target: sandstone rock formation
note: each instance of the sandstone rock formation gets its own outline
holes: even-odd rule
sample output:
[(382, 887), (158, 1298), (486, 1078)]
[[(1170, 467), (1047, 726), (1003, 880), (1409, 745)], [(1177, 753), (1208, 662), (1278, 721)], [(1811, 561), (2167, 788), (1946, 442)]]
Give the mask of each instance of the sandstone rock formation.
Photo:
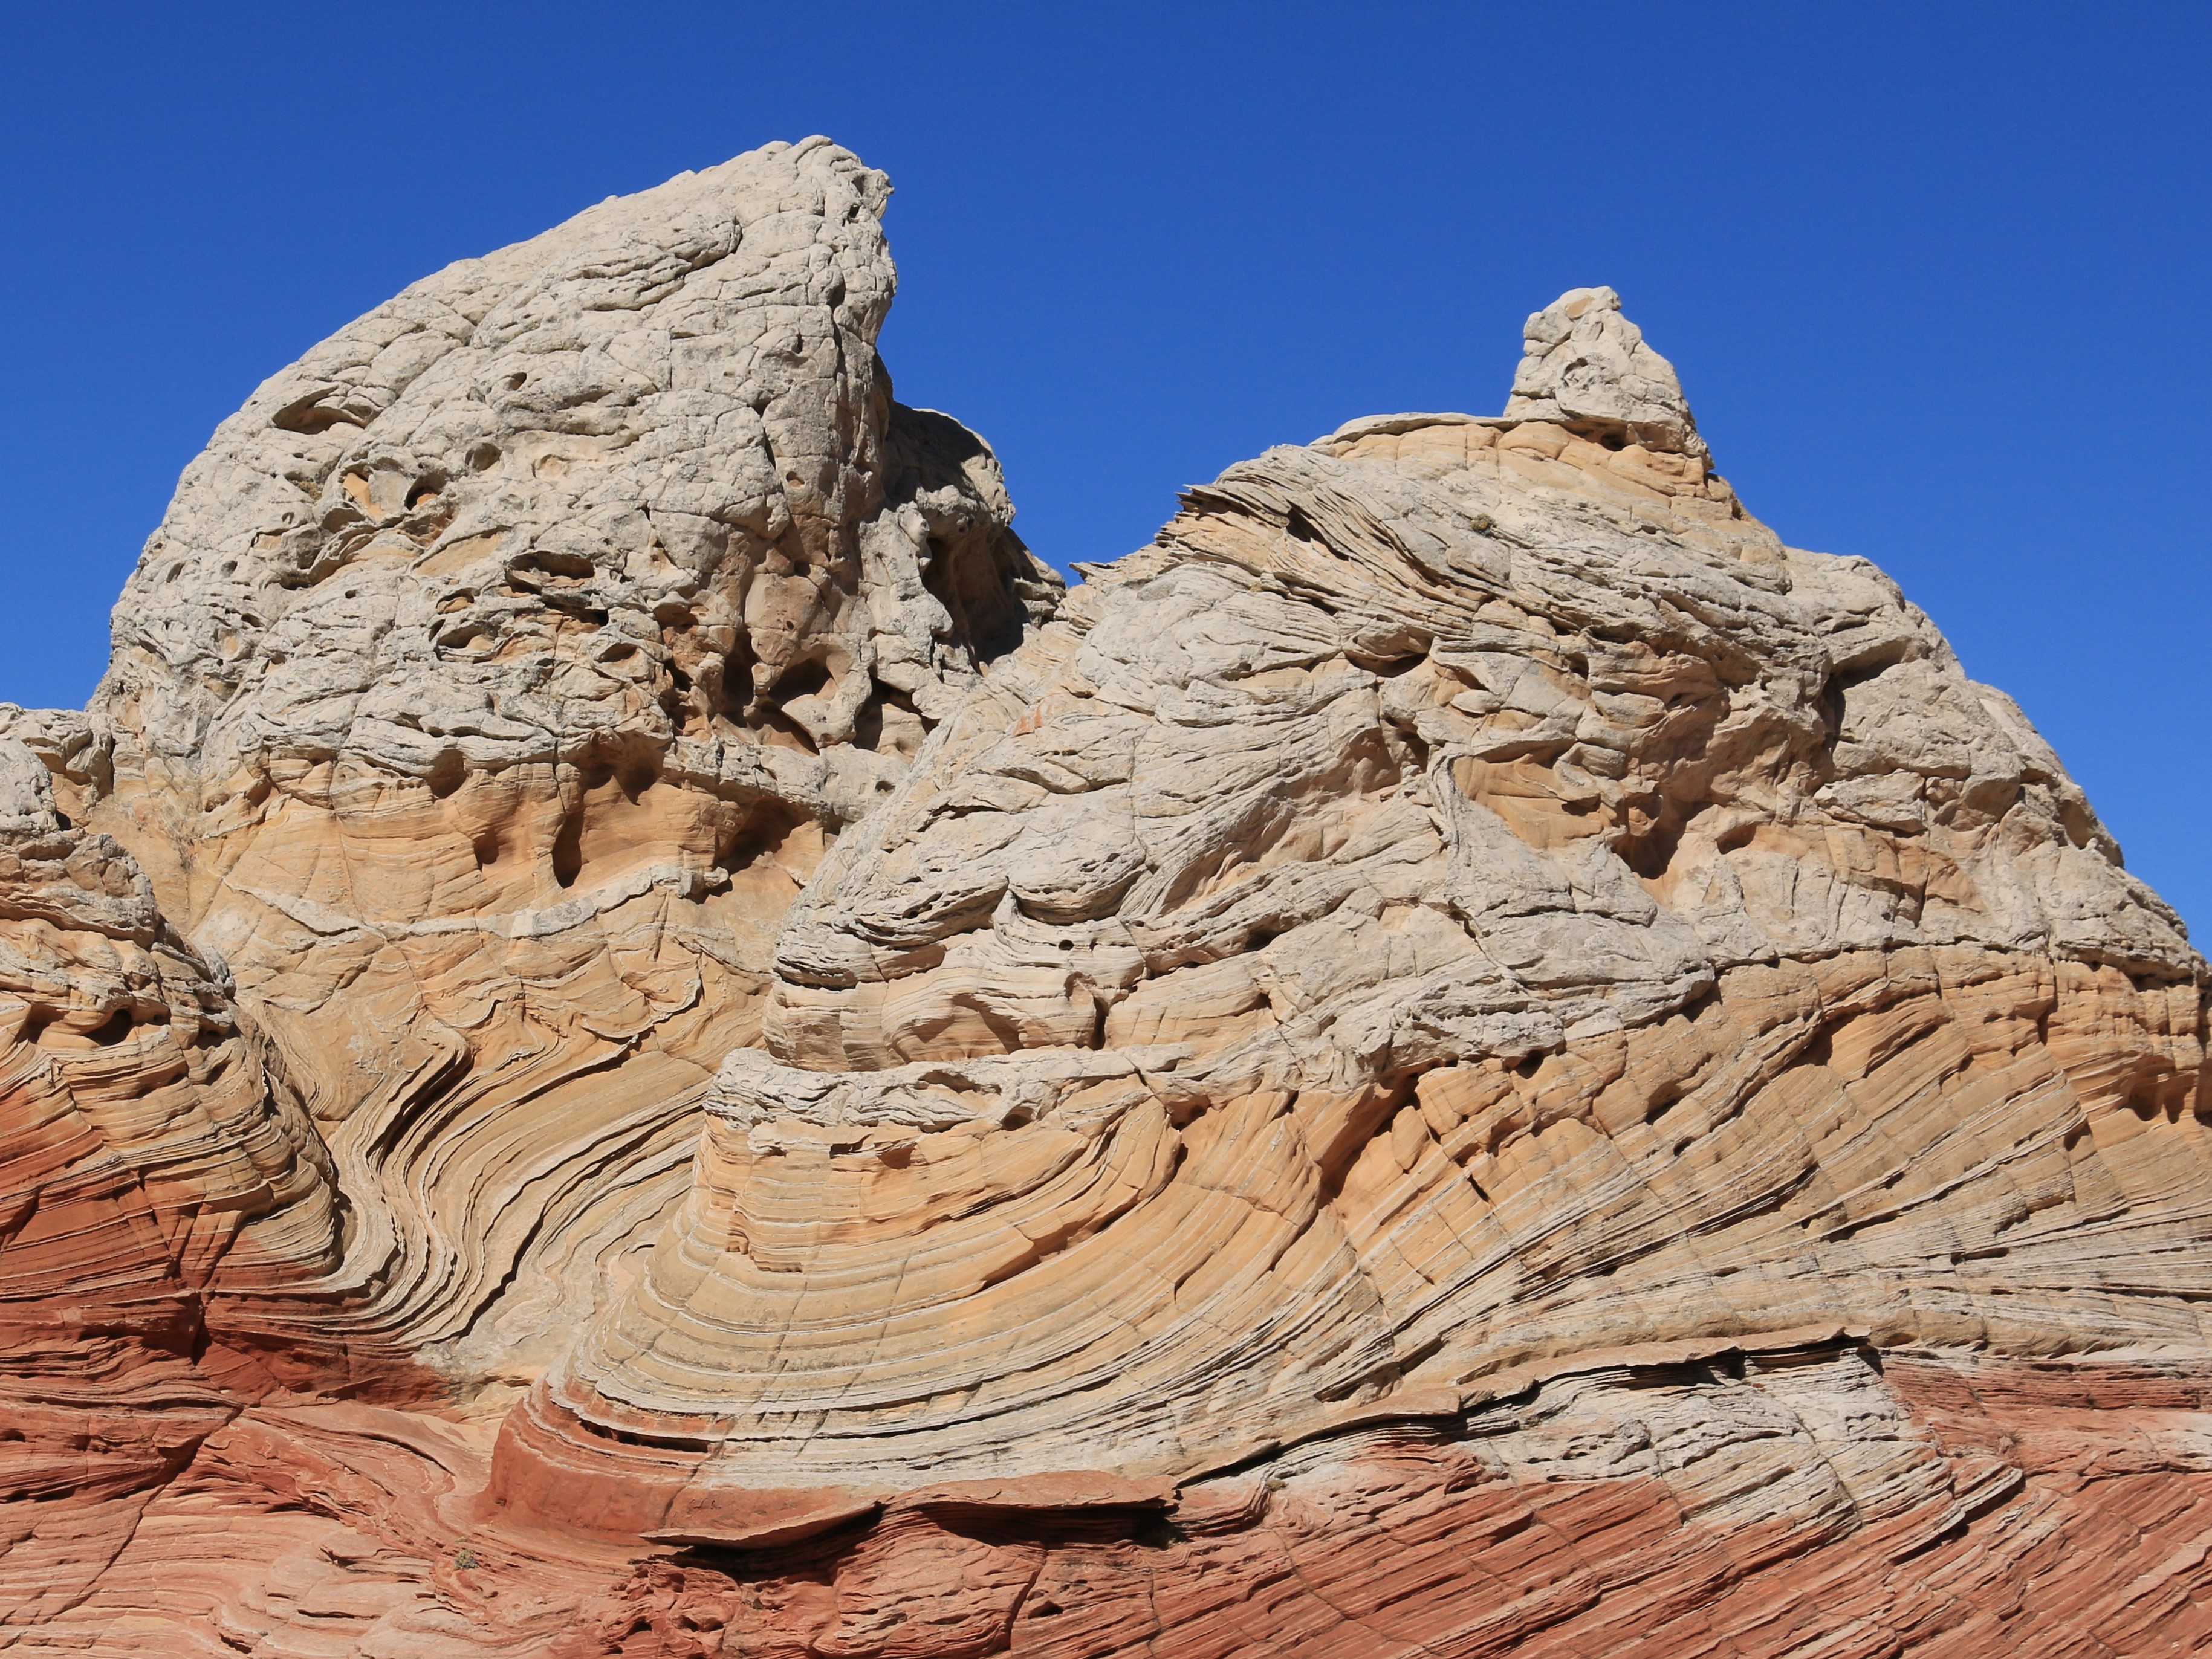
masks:
[(118, 609), (115, 659), (88, 715), (14, 712), (0, 745), (2, 992), (22, 1008), (0, 1135), (0, 1282), (8, 1285), (0, 1648), (13, 1651), (805, 1656), (2168, 1653), (2212, 1643), (2212, 1184), (2206, 968), (2039, 736), (1872, 564), (1787, 548), (1715, 473), (1674, 371), (1600, 288), (1537, 312), (1504, 416), (1381, 416), (1230, 469), (1140, 550), (1067, 594), (1022, 548), (990, 451), (949, 418), (893, 404), (872, 345), (891, 291), (880, 175), (818, 139), (684, 178), (422, 282), (264, 386), (192, 468)]
[(117, 608), (114, 659), (91, 710), (101, 783), (88, 815), (141, 851), (173, 918), (228, 962), (254, 1023), (299, 1081), (356, 1208), (342, 1281), (374, 1287), (382, 1329), (409, 1353), (463, 1374), (540, 1362), (594, 1294), (596, 1265), (652, 1227), (682, 1182), (697, 1097), (723, 1055), (751, 1040), (775, 920), (828, 840), (883, 796), (987, 658), (1018, 643), (1060, 588), (1006, 529), (1012, 514), (988, 448), (945, 416), (896, 406), (873, 348), (894, 282), (878, 221), (889, 187), (847, 154), (822, 142), (763, 153), (592, 210), (544, 236), (428, 277), (264, 384), (187, 472)]

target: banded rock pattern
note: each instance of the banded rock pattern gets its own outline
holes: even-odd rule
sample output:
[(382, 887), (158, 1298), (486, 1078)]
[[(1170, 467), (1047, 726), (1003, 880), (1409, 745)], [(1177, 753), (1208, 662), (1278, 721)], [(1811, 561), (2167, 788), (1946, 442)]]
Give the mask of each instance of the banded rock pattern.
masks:
[[(888, 182), (818, 138), (738, 157), (422, 281), (264, 384), (188, 469), (117, 607), (112, 665), (88, 712), (0, 710), (24, 851), (0, 873), (21, 922), (0, 1239), (31, 1401), (76, 1390), (58, 1455), (0, 1431), (10, 1492), (68, 1505), (173, 1475), (205, 1435), (260, 1400), (359, 1396), (493, 1419), (613, 1283), (684, 1189), (702, 1094), (721, 1057), (754, 1038), (775, 923), (827, 844), (886, 795), (932, 726), (1054, 607), (1061, 583), (1023, 548), (991, 451), (949, 417), (896, 404), (874, 346), (896, 281), (879, 224)], [(45, 1571), (18, 1541), (22, 1623), (52, 1611)], [(156, 1443), (110, 1481), (102, 1444)]]
[[(1893, 1343), (1988, 1343), (2035, 1354), (2145, 1338), (2199, 1344), (2203, 988), (2173, 918), (2119, 869), (2078, 790), (2007, 699), (1965, 679), (1938, 633), (1866, 564), (1784, 549), (1706, 475), (1676, 394), (1671, 450), (1649, 449), (1660, 406), (1647, 380), (1639, 424), (1578, 438), (1554, 421), (1393, 419), (1231, 469), (1143, 552), (1102, 571), (954, 718), (893, 802), (840, 843), (784, 924), (763, 1041), (723, 1067), (693, 1193), (641, 1281), (544, 1388), (544, 1410), (622, 1434), (680, 1422), (714, 1444), (699, 1482), (773, 1487), (801, 1422), (811, 1470), (868, 1488), (916, 1467), (973, 1477), (1093, 1467), (1168, 1476), (1324, 1428), (1341, 1410), (1420, 1389), (1482, 1390), (1495, 1370), (1595, 1347), (1840, 1323)], [(1626, 329), (1606, 290), (1562, 302)], [(1534, 360), (1559, 312), (1530, 324)]]
[(775, 923), (828, 840), (878, 802), (989, 657), (1018, 643), (1060, 586), (1010, 533), (1012, 510), (988, 448), (945, 416), (896, 406), (873, 346), (895, 284), (879, 223), (887, 182), (820, 140), (771, 148), (592, 209), (540, 238), (439, 272), (345, 329), (259, 389), (187, 472), (117, 608), (115, 656), (90, 711), (103, 781), (87, 813), (142, 854), (172, 917), (227, 961), (256, 1026), (301, 1084), (355, 1211), (341, 1281), (373, 1290), (370, 1323), (393, 1345), (460, 1377), (526, 1377), (598, 1293), (599, 1268), (650, 1232), (682, 1182), (699, 1094), (726, 1052), (752, 1039)]
[[(1537, 312), (1504, 415), (1376, 417), (1229, 469), (1139, 551), (1066, 596), (1021, 548), (990, 452), (951, 420), (892, 404), (872, 344), (890, 293), (879, 175), (818, 139), (688, 177), (420, 284), (266, 385), (193, 468), (118, 609), (115, 662), (89, 716), (11, 713), (0, 767), (24, 841), (19, 1079), (0, 1141), (21, 1191), (58, 1192), (58, 1135), (113, 1208), (33, 1236), (44, 1198), (0, 1214), (0, 1265), (45, 1259), (11, 1305), (36, 1311), (5, 1375), (50, 1426), (0, 1457), (23, 1502), (0, 1507), (8, 1651), (801, 1656), (2173, 1653), (2212, 1642), (2205, 967), (2036, 733), (1871, 564), (1786, 548), (1715, 473), (1673, 370), (1601, 288)], [(60, 1299), (94, 1265), (145, 1308), (126, 1343)]]

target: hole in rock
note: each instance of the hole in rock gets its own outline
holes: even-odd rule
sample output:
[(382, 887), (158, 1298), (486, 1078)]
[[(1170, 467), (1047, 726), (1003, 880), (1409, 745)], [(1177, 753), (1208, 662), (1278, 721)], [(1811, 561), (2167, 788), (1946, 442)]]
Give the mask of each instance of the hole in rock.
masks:
[(447, 749), (440, 754), (425, 779), (434, 797), (443, 799), (456, 792), (465, 780), (466, 770), (465, 759), (458, 749)]
[(61, 1008), (39, 1008), (24, 1026), (24, 1033), (45, 1049), (84, 1049), (88, 1046), (111, 1050), (130, 1034), (134, 1023), (129, 1008), (119, 1008), (88, 1031), (70, 1031), (63, 1026)]
[(1372, 658), (1363, 660), (1356, 656), (1351, 658), (1355, 664), (1380, 677), (1393, 678), (1399, 677), (1423, 665), (1428, 660), (1425, 651), (1404, 655)]
[(1616, 849), (1635, 875), (1652, 881), (1666, 874), (1679, 844), (1679, 832), (1662, 824), (1643, 836), (1624, 836)]
[(1394, 725), (1393, 729), (1404, 749), (1411, 769), (1415, 772), (1425, 772), (1429, 764), (1431, 751), (1430, 745), (1411, 726)]
[(322, 406), (318, 400), (320, 393), (284, 407), (270, 417), (270, 425), (278, 429), (308, 435), (320, 434), (340, 424), (360, 426), (362, 422), (345, 410)]
[(137, 1024), (129, 1008), (119, 1008), (100, 1025), (82, 1034), (92, 1044), (102, 1047), (114, 1046), (127, 1038)]
[(501, 451), (495, 445), (487, 442), (477, 445), (467, 451), (465, 458), (466, 463), (471, 470), (479, 473), (488, 470), (497, 463), (501, 457)]
[[(992, 663), (1021, 644), (1026, 614), (1012, 585), (1013, 571), (1000, 567), (993, 537), (970, 535), (954, 542), (933, 536), (928, 542), (929, 562), (923, 574), (924, 586), (945, 607), (959, 633), (967, 638), (978, 663)], [(1009, 531), (1004, 539), (1019, 546)]]
[(404, 506), (407, 510), (414, 509), (425, 500), (434, 497), (441, 492), (444, 487), (444, 480), (433, 475), (417, 481), (410, 490), (405, 499)]
[(1737, 826), (1716, 838), (1715, 845), (1718, 852), (1726, 853), (1748, 846), (1754, 839), (1759, 825), (1754, 823)]
[(788, 665), (774, 684), (773, 694), (781, 700), (787, 701), (817, 693), (830, 684), (830, 672), (827, 663), (818, 659), (807, 659)]
[(520, 555), (510, 562), (508, 570), (520, 573), (530, 572), (571, 580), (587, 580), (595, 574), (595, 566), (590, 559), (571, 552), (533, 549)]
[(566, 814), (551, 851), (552, 869), (556, 883), (563, 888), (573, 887), (580, 874), (582, 861), (580, 841), (585, 815), (580, 804)]
[(878, 687), (875, 696), (861, 708), (854, 721), (854, 746), (882, 752), (888, 730), (894, 748), (902, 755), (909, 755), (927, 727), (906, 693)]
[(731, 827), (718, 848), (714, 862), (719, 868), (733, 872), (748, 867), (780, 848), (794, 829), (809, 820), (805, 813), (780, 802), (762, 801)]
[(1138, 1517), (1132, 1524), (1130, 1535), (1133, 1542), (1143, 1548), (1164, 1549), (1182, 1542), (1187, 1535), (1163, 1516), (1147, 1514)]

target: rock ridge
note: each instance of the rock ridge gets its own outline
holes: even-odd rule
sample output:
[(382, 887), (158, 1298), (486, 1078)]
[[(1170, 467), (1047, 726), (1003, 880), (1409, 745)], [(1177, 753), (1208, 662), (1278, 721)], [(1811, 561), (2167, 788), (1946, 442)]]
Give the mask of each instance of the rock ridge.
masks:
[(896, 403), (875, 342), (893, 292), (883, 175), (817, 137), (743, 154), (426, 278), (265, 383), (188, 470), (117, 608), (112, 665), (88, 710), (0, 712), (0, 1645), (13, 1652), (969, 1656), (2169, 1653), (2212, 1642), (2208, 967), (2015, 704), (1967, 677), (1936, 627), (1872, 562), (1788, 547), (1716, 472), (1674, 370), (1600, 287), (1532, 314), (1504, 414), (1373, 415), (1228, 468), (1140, 548), (1067, 590), (1023, 545), (994, 452), (951, 416)]

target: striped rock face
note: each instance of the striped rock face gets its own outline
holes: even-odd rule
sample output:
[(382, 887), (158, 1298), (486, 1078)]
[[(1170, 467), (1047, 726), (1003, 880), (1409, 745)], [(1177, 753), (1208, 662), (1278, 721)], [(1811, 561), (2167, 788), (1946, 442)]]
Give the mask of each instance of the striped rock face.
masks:
[[(1233, 468), (1064, 600), (1019, 545), (990, 451), (951, 420), (891, 404), (872, 346), (890, 290), (879, 176), (813, 140), (684, 179), (420, 284), (264, 388), (190, 473), (118, 610), (116, 661), (89, 717), (11, 716), (26, 890), (108, 893), (22, 909), (25, 1009), (0, 1148), (42, 1193), (62, 1121), (135, 1222), (0, 1220), (0, 1258), (66, 1264), (19, 1295), (46, 1323), (7, 1375), (83, 1414), (24, 1440), (0, 1560), (20, 1650), (969, 1656), (2175, 1653), (2212, 1643), (2212, 1211), (2205, 966), (2038, 735), (1871, 563), (1788, 548), (1717, 477), (1674, 372), (1601, 288), (1536, 313), (1505, 415), (1376, 417)], [(167, 1310), (112, 1359), (114, 1319), (61, 1318), (61, 1278), (90, 1272)], [(138, 958), (83, 947), (99, 904), (130, 909)]]
[(826, 845), (891, 790), (930, 727), (1051, 608), (1060, 582), (1022, 549), (989, 449), (946, 417), (896, 405), (874, 346), (896, 281), (878, 221), (889, 185), (847, 153), (819, 141), (763, 151), (591, 209), (543, 236), (429, 276), (265, 383), (189, 469), (116, 609), (114, 657), (83, 725), (82, 814), (139, 854), (171, 919), (228, 966), (240, 1003), (320, 1129), (349, 1208), (343, 1262), (322, 1289), (359, 1305), (362, 1334), (467, 1386), (535, 1375), (683, 1190), (701, 1095), (723, 1057), (755, 1039), (775, 923)]

